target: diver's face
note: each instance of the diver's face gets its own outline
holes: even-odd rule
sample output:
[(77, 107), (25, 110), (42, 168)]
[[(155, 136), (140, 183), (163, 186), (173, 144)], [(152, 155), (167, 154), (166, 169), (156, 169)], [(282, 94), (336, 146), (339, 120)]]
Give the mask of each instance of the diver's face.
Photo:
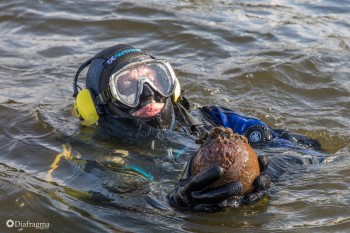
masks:
[[(121, 76), (118, 80), (118, 85), (122, 91), (121, 90), (121, 94), (126, 95), (131, 95), (137, 93), (138, 83), (140, 78), (146, 78), (154, 84), (158, 88), (159, 88), (157, 80), (156, 73), (153, 69), (151, 69), (146, 66), (138, 66), (130, 70), (125, 75)], [(139, 105), (134, 109), (137, 111), (132, 112), (131, 115), (142, 118), (150, 118), (154, 117), (162, 111), (164, 107), (164, 98), (157, 98), (156, 94), (148, 84), (144, 84), (142, 89), (142, 93), (140, 94), (140, 98)]]
[(134, 116), (142, 118), (151, 118), (156, 116), (164, 109), (165, 103), (165, 98), (159, 98), (147, 84), (144, 84), (143, 91), (140, 98), (140, 102), (138, 106), (136, 107), (136, 111), (132, 112), (131, 115)]

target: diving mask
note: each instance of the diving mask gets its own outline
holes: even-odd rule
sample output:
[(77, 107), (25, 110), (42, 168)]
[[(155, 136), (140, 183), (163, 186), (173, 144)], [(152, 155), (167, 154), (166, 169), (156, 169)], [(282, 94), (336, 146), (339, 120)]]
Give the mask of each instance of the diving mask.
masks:
[(140, 97), (143, 91), (144, 84), (146, 84), (152, 88), (152, 90), (156, 92), (163, 97), (170, 97), (174, 92), (177, 82), (175, 74), (170, 64), (165, 61), (153, 59), (146, 59), (148, 60), (139, 61), (131, 63), (111, 75), (107, 89), (100, 94), (99, 98), (102, 103), (110, 101), (114, 103), (118, 103), (129, 108), (134, 108), (138, 106), (140, 102)]

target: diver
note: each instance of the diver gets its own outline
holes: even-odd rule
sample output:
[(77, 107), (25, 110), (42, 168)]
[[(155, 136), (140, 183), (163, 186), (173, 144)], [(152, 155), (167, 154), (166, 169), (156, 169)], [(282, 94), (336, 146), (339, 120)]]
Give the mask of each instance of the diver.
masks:
[[(286, 130), (274, 129), (257, 119), (241, 114), (220, 106), (205, 106), (192, 110), (189, 102), (184, 95), (174, 71), (168, 62), (149, 55), (141, 50), (125, 44), (119, 44), (103, 50), (82, 64), (76, 73), (73, 87), (75, 100), (74, 107), (75, 113), (84, 125), (97, 125), (104, 130), (111, 130), (122, 138), (126, 137), (139, 138), (162, 131), (178, 132), (189, 135), (195, 140), (209, 132), (211, 128), (218, 126), (229, 127), (235, 132), (246, 137), (253, 148), (277, 147), (294, 147), (299, 146), (315, 150), (320, 150), (321, 146), (316, 140)], [(206, 188), (221, 177), (223, 173), (221, 167), (215, 167), (192, 177), (190, 173), (191, 161), (187, 165), (182, 178), (173, 190), (168, 196), (170, 205), (178, 209), (193, 210), (215, 210), (230, 206), (236, 206), (243, 203), (251, 203), (263, 197), (268, 189), (272, 180), (276, 177), (276, 168), (269, 168), (269, 159), (265, 156), (259, 156), (259, 163), (262, 174), (256, 178), (254, 185), (255, 189), (247, 195), (238, 198), (240, 184), (229, 184), (213, 189)], [(78, 84), (78, 77), (82, 70), (89, 65), (86, 77), (86, 88), (81, 88)], [(297, 163), (305, 163), (300, 158), (296, 158)], [(306, 161), (312, 163), (312, 159)]]

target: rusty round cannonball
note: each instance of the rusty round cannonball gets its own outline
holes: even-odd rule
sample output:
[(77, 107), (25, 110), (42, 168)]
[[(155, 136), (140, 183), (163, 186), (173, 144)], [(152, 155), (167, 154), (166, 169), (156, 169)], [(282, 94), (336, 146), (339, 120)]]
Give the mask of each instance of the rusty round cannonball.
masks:
[(234, 181), (240, 181), (243, 185), (243, 193), (247, 193), (251, 189), (253, 182), (258, 175), (260, 175), (260, 170), (257, 156), (252, 147), (248, 144), (247, 139), (243, 136), (233, 133), (232, 129), (221, 127), (215, 127), (206, 135), (201, 137), (201, 142), (202, 144), (200, 148), (197, 152), (193, 160), (192, 167), (192, 174), (196, 175), (205, 170), (215, 166), (221, 166), (224, 170), (224, 175), (218, 180), (208, 187), (215, 187)]

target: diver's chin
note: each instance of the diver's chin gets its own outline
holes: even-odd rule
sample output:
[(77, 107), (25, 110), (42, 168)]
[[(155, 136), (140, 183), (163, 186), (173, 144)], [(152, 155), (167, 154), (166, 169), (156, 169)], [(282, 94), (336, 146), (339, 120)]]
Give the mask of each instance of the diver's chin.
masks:
[(165, 105), (165, 103), (161, 103), (153, 102), (154, 103), (150, 103), (138, 110), (132, 113), (131, 115), (135, 117), (142, 118), (150, 118), (154, 117), (158, 114), (164, 109)]

